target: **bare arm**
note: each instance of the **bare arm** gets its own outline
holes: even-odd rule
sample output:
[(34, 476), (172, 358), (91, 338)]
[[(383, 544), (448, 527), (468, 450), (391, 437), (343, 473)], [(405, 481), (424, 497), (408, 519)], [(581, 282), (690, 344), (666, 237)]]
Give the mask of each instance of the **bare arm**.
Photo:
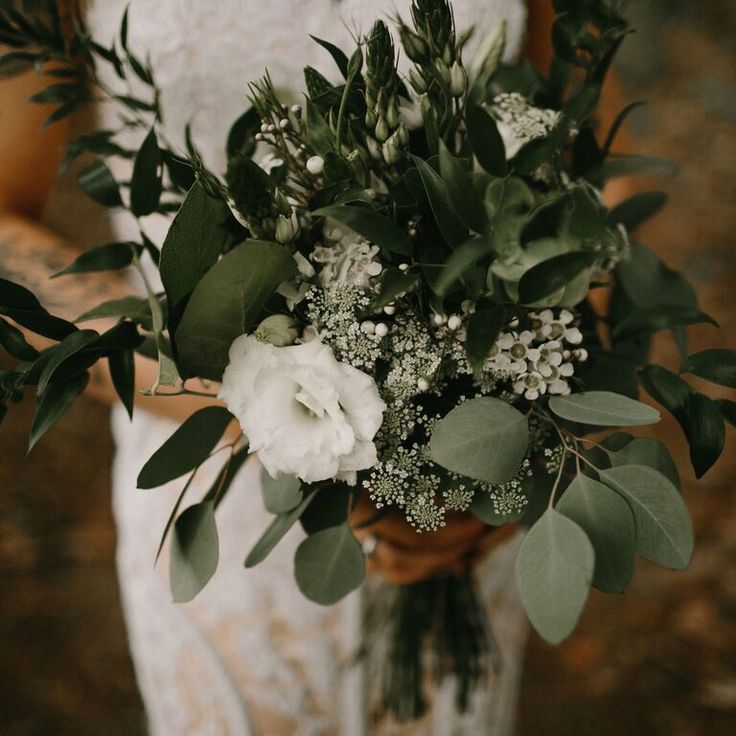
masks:
[[(49, 282), (49, 276), (70, 263), (79, 253), (40, 223), (39, 217), (57, 174), (62, 145), (69, 135), (69, 126), (64, 121), (43, 130), (42, 123), (51, 111), (48, 107), (28, 103), (27, 98), (40, 89), (40, 81), (33, 72), (0, 81), (0, 230), (0, 275), (27, 286), (51, 312), (71, 320), (102, 301), (127, 295), (129, 291), (122, 277), (111, 273), (66, 277)], [(138, 395), (137, 406), (180, 421), (209, 402), (198, 397), (150, 398)], [(107, 403), (115, 403), (116, 395), (104, 361), (93, 367), (89, 393)], [(149, 388), (155, 380), (156, 363), (137, 355), (136, 362), (137, 388)], [(84, 325), (101, 331), (112, 325), (109, 321)], [(39, 347), (46, 345), (36, 336), (27, 335)]]

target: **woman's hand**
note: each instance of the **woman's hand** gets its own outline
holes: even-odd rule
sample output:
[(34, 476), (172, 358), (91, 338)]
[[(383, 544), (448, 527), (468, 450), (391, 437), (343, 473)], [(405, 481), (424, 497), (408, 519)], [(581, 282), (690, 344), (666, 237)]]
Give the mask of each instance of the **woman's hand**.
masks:
[(368, 539), (375, 539), (375, 548), (366, 558), (367, 570), (396, 584), (408, 585), (444, 573), (461, 573), (478, 558), (503, 542), (515, 533), (516, 528), (513, 524), (497, 528), (489, 527), (469, 513), (448, 512), (446, 526), (435, 532), (419, 533), (409, 525), (402, 513), (397, 510), (391, 510), (376, 520), (377, 510), (364, 493), (351, 514), (350, 523), (358, 540), (364, 542)]

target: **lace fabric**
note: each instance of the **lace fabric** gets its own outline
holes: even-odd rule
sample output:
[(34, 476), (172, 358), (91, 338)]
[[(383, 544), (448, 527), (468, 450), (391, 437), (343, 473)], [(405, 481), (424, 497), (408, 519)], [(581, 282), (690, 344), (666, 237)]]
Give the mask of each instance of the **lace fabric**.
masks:
[[(152, 736), (270, 736), (377, 735), (504, 736), (512, 732), (526, 624), (514, 589), (513, 566), (518, 538), (506, 544), (480, 565), (476, 573), (505, 659), (503, 672), (478, 694), (469, 715), (455, 715), (451, 682), (434, 695), (430, 712), (421, 721), (400, 727), (387, 721), (369, 722), (368, 668), (354, 665), (352, 656), (359, 639), (360, 592), (337, 605), (326, 609), (306, 601), (293, 582), (293, 556), (302, 531), (293, 529), (265, 562), (251, 571), (242, 569), (245, 555), (270, 521), (260, 498), (257, 462), (248, 462), (218, 511), (220, 562), (215, 576), (193, 603), (174, 605), (167, 590), (165, 553), (156, 569), (152, 565), (162, 529), (181, 489), (181, 481), (149, 492), (136, 490), (136, 475), (147, 458), (174, 430), (170, 423), (139, 411), (132, 424), (119, 408), (112, 413), (117, 452), (113, 473), (113, 502), (118, 531), (118, 571), (132, 654)], [(245, 107), (246, 83), (268, 68), (278, 89), (300, 89), (302, 67), (309, 64), (329, 72), (332, 61), (307, 35), (311, 33), (349, 47), (351, 29), (368, 29), (375, 17), (392, 15), (397, 3), (356, 0), (218, 0), (133, 0), (130, 4), (130, 44), (141, 57), (150, 54), (161, 89), (167, 135), (174, 140), (191, 119), (195, 137), (209, 166), (221, 171), (225, 164), (223, 146), (230, 124)], [(509, 54), (518, 51), (526, 18), (522, 0), (454, 0), (458, 28), (477, 27), (468, 47), (469, 58), (485, 32), (503, 17), (509, 21)], [(96, 0), (87, 11), (92, 34), (106, 42), (115, 36), (127, 0)], [(202, 498), (218, 468), (214, 460), (191, 487), (185, 506)], [(112, 222), (119, 237), (136, 237), (132, 222), (121, 215)], [(167, 225), (150, 217), (145, 231), (160, 243)], [(67, 201), (68, 232), (81, 227)], [(101, 109), (102, 125), (110, 123), (111, 110)]]

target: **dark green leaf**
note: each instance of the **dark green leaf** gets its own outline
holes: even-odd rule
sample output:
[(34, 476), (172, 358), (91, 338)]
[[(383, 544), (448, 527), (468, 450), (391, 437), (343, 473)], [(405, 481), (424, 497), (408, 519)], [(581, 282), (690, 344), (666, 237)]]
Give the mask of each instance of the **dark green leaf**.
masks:
[(629, 104), (618, 113), (610, 129), (603, 146), (602, 151), (604, 157), (607, 157), (610, 151), (617, 134), (628, 115), (632, 112), (647, 103), (641, 101), (637, 101)]
[(391, 252), (406, 256), (410, 256), (413, 250), (413, 244), (407, 233), (398, 226), (392, 220), (365, 207), (342, 205), (335, 205), (316, 210), (313, 215), (333, 218), (350, 229)]
[(262, 467), (261, 478), (261, 489), (265, 507), (268, 512), (274, 514), (280, 514), (288, 512), (298, 506), (303, 499), (301, 488), (302, 482), (297, 476), (283, 475), (277, 478), (273, 478), (266, 469)]
[(524, 304), (532, 304), (548, 297), (566, 286), (577, 277), (600, 260), (600, 253), (588, 251), (575, 251), (555, 256), (541, 262), (524, 273), (519, 283), (519, 301)]
[(608, 159), (597, 169), (588, 175), (591, 180), (598, 179), (609, 180), (615, 178), (645, 173), (666, 176), (672, 176), (677, 172), (677, 168), (668, 160), (663, 158), (642, 156), (616, 156)]
[(415, 165), (419, 171), (435, 220), (440, 231), (447, 244), (454, 248), (467, 241), (469, 233), (460, 221), (451, 205), (447, 188), (441, 178), (429, 164), (418, 157), (412, 156)]
[(492, 304), (487, 307), (480, 308), (468, 318), (466, 344), (465, 342), (466, 351), (471, 367), (476, 371), (480, 371), (492, 347), (506, 323), (507, 317), (504, 307), (500, 305)]
[(40, 92), (33, 95), (29, 100), (30, 102), (44, 104), (62, 104), (79, 101), (85, 97), (86, 91), (85, 87), (77, 83), (60, 83), (50, 85)]
[(43, 394), (56, 371), (65, 361), (89, 346), (99, 338), (98, 333), (92, 330), (78, 330), (67, 336), (58, 346), (54, 348), (39, 377), (37, 392), (39, 395)]
[(340, 482), (336, 482), (320, 488), (314, 492), (314, 499), (301, 516), (300, 521), (302, 527), (309, 536), (321, 530), (342, 525), (348, 520), (349, 512), (355, 489)]
[(708, 323), (718, 327), (717, 323), (713, 318), (694, 307), (673, 305), (661, 305), (663, 306), (637, 308), (632, 311), (615, 325), (612, 331), (612, 337), (617, 341), (621, 341), (671, 328), (697, 324)]
[(736, 402), (726, 399), (718, 399), (717, 403), (722, 415), (727, 422), (736, 428)]
[(391, 267), (384, 270), (381, 277), (380, 292), (370, 307), (371, 311), (378, 312), (385, 306), (409, 291), (414, 287), (418, 279), (418, 274), (414, 273), (406, 272), (394, 267)]
[(679, 419), (685, 410), (691, 390), (690, 386), (680, 378), (663, 367), (655, 365), (650, 365), (643, 368), (640, 374), (640, 380), (646, 391), (658, 402)]
[(138, 475), (137, 488), (148, 489), (158, 487), (195, 469), (206, 460), (221, 438), (233, 417), (225, 408), (218, 406), (211, 406), (200, 410), (188, 418), (154, 454), (146, 463)]
[(214, 513), (214, 505), (212, 501), (205, 501), (189, 507), (178, 517), (174, 525), (170, 557), (170, 584), (174, 602), (189, 602), (200, 592), (216, 571), (219, 555), (219, 545)]
[(89, 375), (86, 371), (51, 385), (46, 393), (39, 397), (38, 405), (31, 425), (29, 445), (29, 453), (38, 442), (46, 433), (71, 406), (88, 385)]
[(232, 250), (213, 266), (197, 285), (189, 300), (176, 333), (179, 364), (188, 374), (219, 381), (227, 364), (230, 347), (236, 338), (248, 333), (262, 315), (264, 305), (279, 285), (290, 278), (296, 271), (296, 263), (283, 247), (277, 244), (254, 240), (249, 240)]
[(631, 509), (626, 501), (618, 494), (603, 484), (584, 475), (578, 475), (568, 487), (556, 507), (558, 512), (562, 513), (581, 527), (592, 543), (595, 554), (595, 568), (592, 582), (598, 589), (608, 593), (621, 593), (625, 591), (633, 575), (637, 548), (635, 519)]
[(32, 361), (39, 357), (39, 352), (27, 342), (21, 331), (3, 319), (0, 319), (0, 345), (12, 356), (20, 360)]
[(484, 204), (474, 185), (471, 172), (464, 166), (462, 162), (451, 154), (443, 140), (439, 141), (439, 158), (440, 170), (445, 186), (447, 196), (457, 216), (465, 226), (480, 234), (484, 233), (489, 225)]
[(556, 396), (551, 398), (549, 402), (549, 409), (560, 417), (566, 420), (596, 426), (636, 426), (653, 424), (660, 420), (659, 412), (647, 405), (625, 396), (603, 391), (592, 391), (565, 396)]
[(303, 500), (298, 506), (290, 511), (277, 516), (256, 543), (245, 560), (245, 568), (251, 568), (261, 563), (270, 553), (296, 522), (315, 497), (315, 493), (305, 493)]
[(155, 131), (152, 127), (144, 140), (136, 156), (130, 186), (130, 208), (132, 213), (138, 217), (149, 215), (157, 209), (162, 192), (163, 160), (158, 144)]
[(577, 524), (553, 509), (548, 509), (530, 530), (523, 541), (516, 560), (516, 583), (522, 603), (533, 626), (545, 640), (552, 644), (559, 644), (572, 632), (587, 598), (594, 571), (594, 553), (593, 546), (583, 530)]
[(637, 193), (623, 202), (610, 211), (608, 215), (608, 221), (612, 224), (622, 224), (629, 230), (633, 230), (643, 223), (656, 215), (666, 205), (668, 198), (664, 192), (653, 191)]
[(70, 274), (96, 272), (123, 269), (131, 264), (136, 244), (129, 242), (112, 242), (84, 252), (72, 263), (62, 270), (52, 275), (51, 279)]
[(693, 531), (687, 509), (680, 493), (662, 474), (651, 468), (639, 465), (626, 465), (601, 471), (599, 475), (602, 482), (623, 496), (633, 510), (637, 528), (637, 547), (640, 554), (655, 563), (674, 570), (685, 569), (689, 564), (693, 550)]
[(437, 277), (432, 289), (439, 295), (444, 296), (451, 291), (468, 270), (484, 257), (490, 255), (493, 246), (489, 239), (482, 237), (475, 237), (465, 242), (455, 249)]
[(259, 131), (261, 123), (260, 117), (257, 111), (254, 107), (249, 107), (233, 124), (230, 129), (228, 136), (226, 148), (228, 160), (232, 159), (239, 155), (243, 154), (250, 157), (255, 151), (256, 147), (255, 136)]
[(135, 355), (133, 350), (117, 350), (110, 353), (108, 357), (109, 368), (112, 381), (117, 394), (131, 419), (133, 415), (133, 408), (135, 392)]
[(82, 322), (103, 317), (128, 317), (148, 331), (152, 330), (152, 319), (150, 306), (148, 299), (131, 296), (105, 302), (79, 316), (74, 322)]
[(317, 43), (328, 51), (334, 60), (344, 78), (347, 78), (348, 74), (348, 57), (342, 50), (330, 42), (322, 39), (310, 34), (310, 37)]
[(482, 397), (463, 402), (444, 417), (433, 432), (429, 445), (432, 460), (450, 471), (492, 484), (506, 484), (515, 476), (526, 454), (529, 442), (528, 422), (526, 417), (506, 402), (491, 397)]
[(79, 173), (77, 178), (80, 185), (88, 196), (101, 205), (111, 208), (123, 205), (118, 185), (106, 164), (99, 160), (82, 169)]
[(297, 549), (295, 557), (295, 575), (298, 586), (307, 598), (322, 605), (330, 605), (339, 601), (361, 584), (365, 575), (364, 560), (360, 545), (347, 524), (330, 528), (318, 532), (304, 540)]
[(692, 374), (711, 382), (736, 389), (736, 350), (724, 349), (711, 349), (689, 356), (682, 367), (681, 372)]
[(722, 453), (725, 442), (725, 422), (717, 403), (708, 397), (700, 393), (692, 392), (688, 397), (686, 409), (687, 422), (685, 428), (686, 435), (690, 446), (690, 455), (693, 467), (697, 478), (701, 478), (715, 463)]
[(316, 152), (323, 156), (329, 152), (335, 150), (335, 139), (334, 135), (316, 107), (310, 100), (306, 100), (306, 124), (307, 128), (306, 133), (309, 141)]
[(484, 109), (474, 105), (469, 105), (466, 111), (466, 122), (468, 129), (468, 137), (470, 145), (480, 165), (491, 175), (502, 177), (507, 174), (506, 154), (504, 142), (498, 130), (496, 122)]

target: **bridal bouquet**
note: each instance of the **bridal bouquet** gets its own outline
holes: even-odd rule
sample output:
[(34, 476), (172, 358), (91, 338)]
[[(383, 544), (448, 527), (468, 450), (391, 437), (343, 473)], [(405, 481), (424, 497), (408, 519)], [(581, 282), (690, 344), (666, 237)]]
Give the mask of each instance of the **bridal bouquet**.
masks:
[[(39, 400), (30, 436), (33, 447), (84, 390), (92, 364), (106, 359), (121, 401), (133, 412), (135, 350), (159, 360), (159, 375), (150, 395), (215, 394), (225, 403), (196, 412), (148, 460), (137, 481), (141, 489), (188, 477), (162, 538), (170, 537), (170, 580), (175, 601), (191, 600), (215, 572), (218, 555), (216, 511), (248, 453), (257, 453), (263, 468), (263, 497), (274, 520), (251, 551), (243, 550), (246, 568), (260, 563), (299, 520), (307, 535), (295, 554), (295, 581), (309, 600), (333, 605), (364, 581), (364, 554), (347, 521), (359, 495), (370, 498), (377, 516), (398, 509), (418, 534), (433, 535), (451, 511), (472, 513), (492, 528), (514, 523), (528, 528), (515, 565), (519, 595), (535, 629), (554, 644), (572, 632), (591, 586), (614, 594), (626, 590), (637, 553), (671, 570), (687, 568), (693, 551), (692, 529), (673, 459), (662, 443), (620, 430), (659, 422), (660, 412), (639, 400), (640, 386), (678, 420), (690, 444), (692, 464), (698, 478), (714, 464), (724, 447), (724, 421), (735, 422), (735, 403), (714, 400), (690, 387), (682, 373), (735, 387), (736, 351), (714, 349), (688, 356), (685, 326), (714, 322), (699, 309), (692, 287), (631, 234), (665, 203), (661, 192), (641, 192), (611, 210), (601, 200), (601, 188), (612, 178), (663, 165), (658, 159), (609, 155), (628, 106), (609, 129), (601, 132), (594, 115), (606, 74), (629, 27), (614, 2), (555, 0), (554, 59), (547, 77), (527, 63), (504, 63), (505, 24), (490, 32), (472, 61), (462, 55), (471, 32), (458, 33), (448, 0), (413, 0), (408, 22), (397, 17), (395, 34), (379, 20), (348, 55), (328, 41), (315, 38), (337, 66), (329, 77), (307, 66), (304, 97), (289, 101), (276, 92), (268, 75), (249, 85), (250, 106), (231, 128), (225, 173), (209, 171), (189, 130), (180, 149), (167, 140), (153, 70), (127, 43), (127, 17), (113, 46), (102, 46), (77, 20), (70, 41), (51, 2), (48, 16), (31, 19), (10, 9), (0, 12), (0, 41), (11, 48), (1, 62), (35, 64), (50, 84), (34, 101), (58, 104), (51, 123), (101, 92), (120, 106), (120, 129), (94, 132), (68, 145), (67, 164), (84, 152), (96, 155), (77, 175), (84, 190), (103, 206), (128, 209), (141, 224), (139, 241), (110, 243), (84, 253), (58, 276), (131, 267), (141, 274), (148, 294), (103, 303), (71, 323), (51, 315), (23, 285), (0, 280), (0, 342), (18, 362), (0, 375), (0, 399), (5, 406), (31, 389)], [(385, 704), (404, 718), (422, 710), (424, 646), (434, 675), (456, 674), (460, 708), (493, 659), (491, 637), (469, 572), (382, 594), (380, 624), (392, 632), (386, 657)], [(666, 329), (676, 338), (683, 360), (674, 370), (648, 362), (650, 337)], [(224, 458), (211, 491), (181, 510), (193, 476), (211, 458)], [(175, 213), (164, 243), (153, 243), (145, 233), (146, 216)], [(130, 159), (130, 179), (116, 182), (105, 159)], [(15, 324), (57, 342), (38, 354)], [(104, 335), (83, 327), (85, 321), (104, 316), (118, 319)], [(245, 436), (223, 446), (223, 434), (235, 417)], [(113, 67), (124, 93), (97, 74), (101, 64)], [(412, 66), (406, 77), (399, 74), (395, 37)], [(158, 269), (162, 289), (148, 275), (151, 263)], [(132, 149), (127, 142), (137, 130), (141, 141)]]

